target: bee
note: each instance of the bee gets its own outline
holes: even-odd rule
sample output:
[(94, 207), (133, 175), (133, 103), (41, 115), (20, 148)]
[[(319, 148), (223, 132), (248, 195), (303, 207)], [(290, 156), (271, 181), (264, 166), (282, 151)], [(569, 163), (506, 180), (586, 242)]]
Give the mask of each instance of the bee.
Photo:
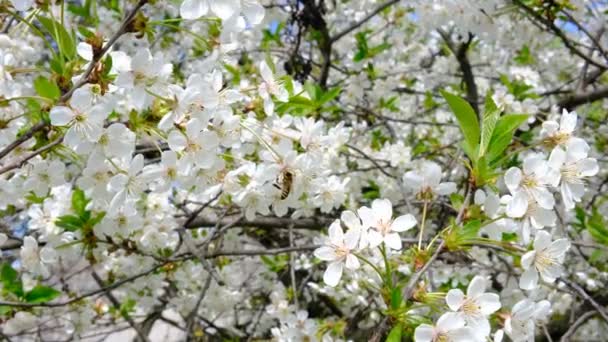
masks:
[(292, 189), (295, 176), (295, 174), (292, 170), (288, 169), (284, 169), (278, 177), (274, 185), (277, 189), (281, 190), (281, 198), (282, 200), (286, 199), (289, 195)]

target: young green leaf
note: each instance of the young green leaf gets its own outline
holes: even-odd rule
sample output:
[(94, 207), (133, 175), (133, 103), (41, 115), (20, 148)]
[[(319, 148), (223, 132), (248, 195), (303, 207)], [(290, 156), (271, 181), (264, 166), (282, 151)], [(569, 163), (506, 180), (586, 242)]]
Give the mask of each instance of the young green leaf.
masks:
[(527, 120), (528, 116), (519, 114), (503, 115), (498, 121), (495, 128), (487, 150), (487, 159), (490, 163), (494, 163), (496, 159), (500, 158), (505, 150), (509, 145), (511, 143), (514, 131), (523, 123)]
[(400, 324), (397, 324), (392, 328), (387, 337), (386, 342), (400, 342), (402, 339), (402, 328)]
[(38, 94), (42, 97), (54, 100), (58, 100), (61, 95), (61, 92), (59, 88), (55, 83), (50, 81), (46, 78), (42, 76), (38, 76), (34, 81), (34, 88)]
[(475, 152), (477, 150), (480, 139), (480, 131), (479, 124), (476, 113), (468, 102), (462, 98), (444, 91), (440, 92), (446, 100), (452, 111), (455, 115), (465, 139), (465, 151), (473, 160), (476, 157)]
[(31, 303), (41, 303), (48, 302), (58, 297), (62, 293), (50, 287), (42, 286), (38, 285), (31, 290), (26, 293), (24, 298), (26, 302)]

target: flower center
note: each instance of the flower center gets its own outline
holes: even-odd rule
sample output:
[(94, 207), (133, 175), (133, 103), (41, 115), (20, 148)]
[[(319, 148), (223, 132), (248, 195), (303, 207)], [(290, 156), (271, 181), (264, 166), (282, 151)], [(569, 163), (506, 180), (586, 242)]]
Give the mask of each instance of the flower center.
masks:
[(383, 236), (388, 234), (391, 230), (391, 222), (389, 221), (380, 220), (378, 223), (377, 228), (379, 231)]
[(336, 255), (340, 258), (344, 258), (349, 254), (349, 250), (344, 246), (343, 245), (341, 246), (334, 246)]
[(579, 177), (579, 173), (576, 164), (572, 163), (568, 163), (561, 167), (560, 171), (563, 178), (567, 183), (576, 184), (582, 184), (583, 180)]
[(539, 182), (538, 181), (535, 177), (529, 175), (525, 175), (522, 181), (523, 188), (524, 187), (531, 189), (529, 188), (535, 188), (539, 186)]
[(548, 267), (549, 267), (557, 263), (555, 259), (550, 255), (543, 251), (542, 252), (538, 252), (536, 255), (535, 262), (535, 266), (537, 270), (541, 272)]
[(433, 342), (449, 342), (450, 340), (449, 336), (444, 332), (439, 332), (441, 333), (437, 333), (433, 340)]
[(462, 307), (462, 311), (468, 316), (474, 316), (478, 315), (480, 310), (480, 307), (474, 300), (468, 299), (463, 303)]

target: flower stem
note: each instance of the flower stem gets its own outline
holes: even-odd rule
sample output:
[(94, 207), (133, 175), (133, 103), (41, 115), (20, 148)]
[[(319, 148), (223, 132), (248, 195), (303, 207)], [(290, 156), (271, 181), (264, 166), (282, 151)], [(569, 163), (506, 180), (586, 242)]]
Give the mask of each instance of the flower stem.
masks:
[(423, 207), (422, 219), (420, 227), (419, 239), (418, 244), (418, 250), (421, 250), (422, 241), (427, 213), (428, 200), (424, 200)]

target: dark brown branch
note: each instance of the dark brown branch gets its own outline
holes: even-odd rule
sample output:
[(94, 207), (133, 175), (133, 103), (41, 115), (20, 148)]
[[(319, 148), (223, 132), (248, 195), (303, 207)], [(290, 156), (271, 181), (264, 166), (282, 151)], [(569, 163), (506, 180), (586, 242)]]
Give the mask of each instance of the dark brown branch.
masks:
[(564, 98), (557, 103), (560, 108), (564, 108), (570, 110), (580, 105), (593, 102), (598, 100), (603, 99), (608, 97), (608, 87), (604, 87), (591, 91), (582, 93), (574, 94), (570, 96)]
[(449, 33), (441, 29), (437, 30), (452, 53), (453, 53), (457, 60), (461, 71), (466, 90), (466, 98), (476, 113), (479, 115), (478, 97), (478, 91), (474, 76), (472, 67), (468, 59), (467, 54), (468, 49), (472, 42), (474, 36), (470, 33), (467, 41), (462, 43), (457, 46), (452, 41)]

